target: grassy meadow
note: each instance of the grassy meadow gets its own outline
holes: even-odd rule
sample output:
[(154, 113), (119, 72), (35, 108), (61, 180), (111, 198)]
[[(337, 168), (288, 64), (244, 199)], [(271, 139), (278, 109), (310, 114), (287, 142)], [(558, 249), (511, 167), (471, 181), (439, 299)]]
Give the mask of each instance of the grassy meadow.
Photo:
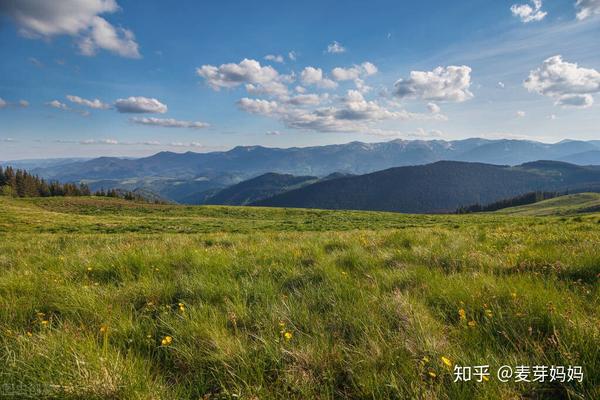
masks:
[[(0, 398), (129, 399), (600, 399), (600, 213), (560, 203), (535, 215), (537, 205), (511, 212), (478, 215), (404, 215), (391, 213), (151, 205), (104, 198), (52, 198), (18, 199), (0, 197)], [(582, 383), (499, 383), (494, 374), (485, 382), (453, 383), (452, 366), (490, 364), (492, 372), (501, 365), (582, 365), (585, 376)]]

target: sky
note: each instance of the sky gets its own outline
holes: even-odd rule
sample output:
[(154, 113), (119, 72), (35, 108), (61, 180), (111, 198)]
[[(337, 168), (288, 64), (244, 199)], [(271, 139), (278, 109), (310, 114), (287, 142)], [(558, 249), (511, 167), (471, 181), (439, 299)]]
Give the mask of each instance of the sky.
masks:
[(262, 145), (272, 147), (312, 146), (354, 141), (377, 142), (396, 139), (451, 140), (472, 137), (522, 139), (556, 142), (566, 139), (600, 140), (600, 0), (471, 0), (411, 2), (375, 0), (262, 1), (54, 0), (0, 0), (0, 160), (42, 158), (150, 155), (160, 151), (199, 152), (226, 150), (239, 145)]

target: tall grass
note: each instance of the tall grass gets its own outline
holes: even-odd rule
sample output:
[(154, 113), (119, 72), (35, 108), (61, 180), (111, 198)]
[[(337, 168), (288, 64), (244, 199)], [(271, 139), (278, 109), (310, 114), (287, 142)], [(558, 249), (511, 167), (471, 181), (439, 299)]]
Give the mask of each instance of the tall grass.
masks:
[[(600, 261), (598, 215), (585, 215), (582, 220), (499, 216), (402, 216), (391, 214), (151, 206), (83, 199), (0, 200), (0, 226), (7, 227), (0, 239), (0, 392), (5, 398), (132, 399), (190, 399), (209, 398), (286, 399), (294, 398), (431, 399), (600, 398)], [(453, 365), (583, 365), (585, 374), (584, 383), (502, 383), (493, 378), (483, 383), (453, 383), (452, 372), (442, 357)]]

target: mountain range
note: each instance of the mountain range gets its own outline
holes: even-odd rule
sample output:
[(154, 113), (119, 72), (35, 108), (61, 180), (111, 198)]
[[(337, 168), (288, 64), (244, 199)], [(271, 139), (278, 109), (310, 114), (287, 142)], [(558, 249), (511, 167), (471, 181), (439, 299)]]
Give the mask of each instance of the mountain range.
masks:
[(204, 153), (183, 153), (163, 152), (147, 157), (134, 159), (130, 158), (106, 157), (78, 160), (31, 160), (1, 164), (20, 164), (39, 176), (64, 182), (83, 182), (88, 184), (92, 190), (118, 188), (125, 190), (142, 190), (155, 193), (162, 198), (185, 204), (200, 204), (225, 201), (230, 195), (218, 195), (220, 191), (250, 179), (269, 173), (295, 176), (290, 184), (285, 184), (278, 178), (277, 189), (271, 188), (258, 195), (241, 196), (246, 202), (256, 202), (266, 195), (273, 195), (289, 189), (299, 183), (293, 183), (297, 177), (313, 177), (304, 182), (312, 183), (333, 173), (361, 175), (396, 167), (424, 165), (442, 161), (459, 161), (513, 166), (537, 160), (553, 160), (582, 165), (600, 165), (600, 141), (583, 141), (567, 140), (553, 144), (520, 140), (493, 140), (474, 138), (454, 141), (434, 140), (395, 140), (378, 143), (353, 142), (345, 144), (297, 148), (270, 148), (259, 146), (240, 146), (227, 151)]

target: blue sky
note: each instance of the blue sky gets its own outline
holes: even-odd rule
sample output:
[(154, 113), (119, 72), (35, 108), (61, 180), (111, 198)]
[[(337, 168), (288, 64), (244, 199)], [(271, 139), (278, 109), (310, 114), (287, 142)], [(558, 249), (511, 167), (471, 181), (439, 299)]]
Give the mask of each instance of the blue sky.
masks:
[(283, 147), (398, 139), (521, 138), (554, 142), (564, 139), (600, 139), (600, 0), (499, 1), (493, 0), (407, 2), (391, 1), (271, 1), (251, 2), (84, 0), (0, 0), (0, 159), (91, 156), (106, 155), (139, 156), (162, 151), (209, 151), (254, 144)]

